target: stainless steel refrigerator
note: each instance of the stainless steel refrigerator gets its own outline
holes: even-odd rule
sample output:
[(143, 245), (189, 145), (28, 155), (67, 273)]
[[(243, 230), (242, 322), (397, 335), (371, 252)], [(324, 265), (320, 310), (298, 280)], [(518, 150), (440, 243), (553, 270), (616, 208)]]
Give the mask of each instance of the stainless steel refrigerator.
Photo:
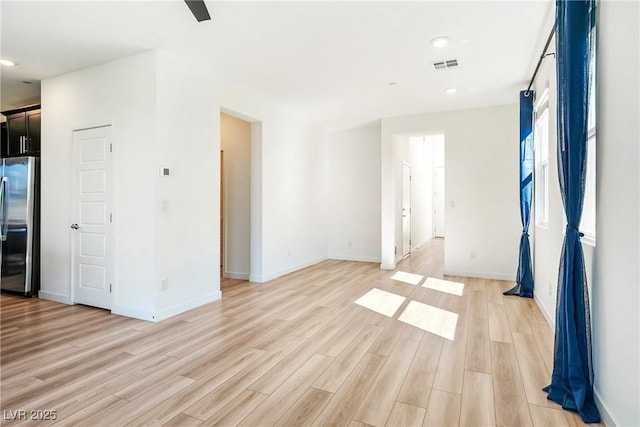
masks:
[(36, 296), (39, 289), (40, 275), (39, 200), (39, 157), (14, 157), (1, 159), (0, 209), (1, 245), (0, 261), (1, 272), (0, 289), (27, 296)]

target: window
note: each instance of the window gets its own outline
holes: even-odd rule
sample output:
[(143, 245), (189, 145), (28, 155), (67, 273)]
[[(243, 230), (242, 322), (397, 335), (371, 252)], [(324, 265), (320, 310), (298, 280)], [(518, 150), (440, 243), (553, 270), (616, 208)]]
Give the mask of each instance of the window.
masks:
[(540, 226), (547, 226), (549, 217), (549, 120), (548, 97), (548, 88), (542, 94), (535, 106), (535, 116), (536, 118), (534, 132), (535, 158), (535, 184), (534, 188), (535, 198), (535, 210), (536, 224)]
[(583, 241), (588, 244), (595, 245), (596, 231), (596, 127), (595, 72), (595, 55), (592, 55), (590, 66), (591, 84), (591, 91), (589, 95), (588, 127), (587, 142), (587, 165), (583, 209), (580, 226), (580, 230), (584, 235)]

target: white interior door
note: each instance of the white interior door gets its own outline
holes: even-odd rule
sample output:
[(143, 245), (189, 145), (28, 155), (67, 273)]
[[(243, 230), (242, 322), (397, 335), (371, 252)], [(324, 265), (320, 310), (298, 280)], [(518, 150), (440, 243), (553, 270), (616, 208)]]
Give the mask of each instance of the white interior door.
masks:
[(111, 194), (112, 147), (110, 126), (74, 131), (74, 141), (73, 208), (71, 228), (72, 236), (72, 275), (74, 302), (102, 308), (110, 309), (112, 304), (112, 284), (114, 249), (112, 231), (113, 220)]
[(444, 185), (444, 167), (436, 167), (434, 170), (434, 202), (433, 200), (434, 210), (433, 220), (434, 228), (434, 233), (435, 237), (444, 237), (445, 233), (445, 208)]
[(403, 237), (403, 257), (408, 256), (411, 251), (411, 167), (408, 163), (403, 163), (402, 199), (402, 215)]

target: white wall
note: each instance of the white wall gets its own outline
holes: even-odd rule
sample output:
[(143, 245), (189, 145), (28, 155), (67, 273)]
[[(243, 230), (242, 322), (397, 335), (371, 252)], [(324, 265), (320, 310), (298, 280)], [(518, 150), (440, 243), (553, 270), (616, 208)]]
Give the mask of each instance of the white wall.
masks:
[[(557, 162), (557, 99), (556, 66), (555, 58), (549, 55), (543, 62), (534, 86), (537, 98), (541, 97), (545, 89), (549, 87), (549, 171), (548, 198), (549, 210), (548, 221), (546, 225), (536, 225), (536, 218), (535, 205), (531, 220), (530, 229), (534, 269), (534, 296), (546, 318), (553, 326), (555, 322), (555, 311), (556, 304), (559, 263), (565, 230), (564, 212), (560, 193)], [(586, 254), (591, 252), (591, 247), (583, 245)], [(541, 188), (535, 187), (535, 193), (540, 192)], [(590, 271), (591, 264), (587, 263)], [(591, 283), (590, 276), (587, 281)]]
[(328, 254), (331, 259), (380, 262), (380, 122), (378, 121), (367, 126), (355, 129), (332, 132), (328, 136), (328, 180), (329, 184), (328, 199)]
[(156, 287), (156, 232), (155, 228), (157, 163), (155, 151), (156, 89), (156, 53), (151, 52), (54, 78), (42, 81), (42, 228), (41, 237), (42, 297), (68, 303), (72, 301), (70, 285), (70, 249), (72, 214), (70, 207), (70, 179), (73, 130), (98, 125), (112, 124), (115, 166), (115, 211), (116, 270), (112, 311), (150, 319), (156, 311), (155, 291)]
[[(396, 211), (392, 208), (395, 197), (392, 143), (394, 135), (445, 133), (445, 183), (447, 228), (445, 243), (445, 274), (514, 280), (515, 276), (520, 230), (518, 184), (518, 112), (516, 104), (466, 110), (387, 118), (382, 119), (382, 191), (381, 195), (382, 215), (382, 268), (395, 268), (393, 249), (396, 243), (394, 228)], [(470, 258), (472, 250), (476, 255), (475, 259)]]
[(248, 280), (250, 273), (250, 227), (251, 213), (250, 199), (251, 137), (251, 123), (226, 114), (221, 114), (221, 144), (224, 155), (224, 216), (225, 220), (224, 229), (225, 254), (224, 259), (224, 277)]
[(597, 93), (597, 205), (596, 210), (597, 244), (594, 256), (592, 295), (594, 363), (596, 393), (615, 424), (621, 426), (640, 425), (640, 296), (639, 203), (640, 183), (639, 116), (640, 35), (639, 30), (640, 8), (638, 2), (601, 1), (599, 5)]
[[(156, 286), (157, 304), (155, 320), (166, 318), (192, 308), (220, 298), (219, 266), (220, 158), (220, 124), (219, 95), (216, 91), (216, 81), (212, 72), (194, 65), (194, 58), (186, 51), (158, 51), (157, 84), (158, 102), (157, 109), (156, 168), (161, 165), (168, 167), (172, 170), (171, 176), (163, 178), (156, 173), (157, 196), (155, 201), (156, 225), (156, 260), (157, 279)], [(168, 290), (160, 290), (160, 281), (165, 277), (168, 282)], [(163, 212), (160, 208), (163, 200), (168, 202), (168, 210)]]

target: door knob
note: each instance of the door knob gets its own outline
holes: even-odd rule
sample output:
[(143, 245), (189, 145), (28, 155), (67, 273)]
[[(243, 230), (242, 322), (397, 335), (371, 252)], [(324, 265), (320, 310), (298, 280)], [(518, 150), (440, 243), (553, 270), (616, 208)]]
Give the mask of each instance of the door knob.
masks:
[(79, 228), (78, 224), (72, 224), (70, 227), (70, 228), (75, 230), (79, 229)]

